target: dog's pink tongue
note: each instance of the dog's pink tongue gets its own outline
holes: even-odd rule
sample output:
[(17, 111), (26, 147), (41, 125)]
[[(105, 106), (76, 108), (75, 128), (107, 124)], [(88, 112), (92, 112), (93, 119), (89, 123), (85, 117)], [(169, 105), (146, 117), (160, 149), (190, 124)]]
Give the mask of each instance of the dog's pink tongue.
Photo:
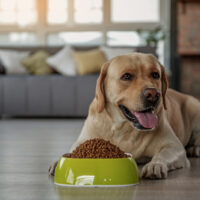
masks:
[(145, 113), (137, 112), (133, 112), (133, 113), (136, 117), (141, 125), (145, 128), (147, 128), (151, 129), (155, 127), (157, 123), (158, 120), (156, 115), (152, 113)]

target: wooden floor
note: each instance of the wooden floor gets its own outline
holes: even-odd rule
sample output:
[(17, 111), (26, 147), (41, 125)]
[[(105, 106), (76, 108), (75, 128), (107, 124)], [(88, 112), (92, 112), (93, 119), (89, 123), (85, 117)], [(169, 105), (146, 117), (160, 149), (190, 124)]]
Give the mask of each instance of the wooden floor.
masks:
[(83, 124), (83, 120), (69, 120), (63, 119), (59, 120), (51, 119), (36, 119), (32, 120), (18, 119), (6, 119), (0, 120), (0, 200), (57, 200), (70, 199), (93, 200), (103, 199), (116, 200), (126, 200), (137, 199), (148, 200), (152, 199), (171, 200), (187, 200), (200, 199), (200, 159), (190, 159), (192, 165), (191, 169), (182, 169), (170, 173), (168, 179), (164, 180), (150, 181), (152, 180), (141, 180), (140, 184), (134, 187), (112, 188), (62, 188), (54, 186), (53, 179), (49, 177), (47, 172), (50, 164), (55, 161), (64, 153), (68, 152), (71, 145), (77, 137)]

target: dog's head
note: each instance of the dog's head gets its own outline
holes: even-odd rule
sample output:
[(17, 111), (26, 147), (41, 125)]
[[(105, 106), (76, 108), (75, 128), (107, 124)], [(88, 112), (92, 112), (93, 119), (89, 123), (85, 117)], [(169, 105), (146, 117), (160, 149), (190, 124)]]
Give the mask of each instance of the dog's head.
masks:
[(100, 114), (106, 106), (107, 102), (108, 103), (118, 110), (119, 114), (122, 118), (132, 122), (134, 127), (140, 130), (151, 130), (155, 128), (158, 120), (157, 115), (163, 106), (166, 110), (166, 105), (165, 96), (168, 84), (164, 68), (157, 60), (155, 57), (149, 54), (134, 53), (126, 55), (115, 57), (111, 62), (106, 63), (102, 66), (100, 75), (97, 82), (95, 99), (96, 101), (96, 109)]

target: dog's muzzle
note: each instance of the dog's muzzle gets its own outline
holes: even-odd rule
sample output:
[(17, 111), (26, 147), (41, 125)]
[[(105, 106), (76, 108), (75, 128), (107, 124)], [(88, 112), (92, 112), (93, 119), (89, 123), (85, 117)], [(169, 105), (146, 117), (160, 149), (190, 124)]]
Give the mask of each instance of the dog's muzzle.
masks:
[(131, 112), (128, 108), (123, 105), (120, 104), (119, 107), (122, 112), (127, 119), (132, 122), (133, 122), (134, 127), (135, 127), (140, 130), (151, 130), (155, 128), (157, 124), (158, 121), (157, 116), (158, 115), (154, 114), (154, 107), (150, 107), (146, 108), (143, 110)]

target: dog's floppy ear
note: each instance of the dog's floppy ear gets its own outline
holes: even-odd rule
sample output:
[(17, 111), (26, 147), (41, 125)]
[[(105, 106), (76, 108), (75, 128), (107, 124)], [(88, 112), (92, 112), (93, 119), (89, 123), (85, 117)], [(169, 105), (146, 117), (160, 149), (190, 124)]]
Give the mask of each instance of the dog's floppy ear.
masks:
[(164, 108), (167, 109), (166, 102), (166, 101), (165, 97), (168, 86), (168, 82), (166, 72), (164, 67), (160, 64), (161, 68), (161, 75), (162, 89), (162, 96), (163, 100)]
[(105, 106), (105, 101), (104, 86), (104, 82), (107, 72), (108, 67), (110, 64), (110, 62), (107, 62), (101, 67), (101, 71), (99, 77), (97, 81), (96, 88), (95, 96), (96, 104), (96, 108), (99, 113), (102, 112)]

